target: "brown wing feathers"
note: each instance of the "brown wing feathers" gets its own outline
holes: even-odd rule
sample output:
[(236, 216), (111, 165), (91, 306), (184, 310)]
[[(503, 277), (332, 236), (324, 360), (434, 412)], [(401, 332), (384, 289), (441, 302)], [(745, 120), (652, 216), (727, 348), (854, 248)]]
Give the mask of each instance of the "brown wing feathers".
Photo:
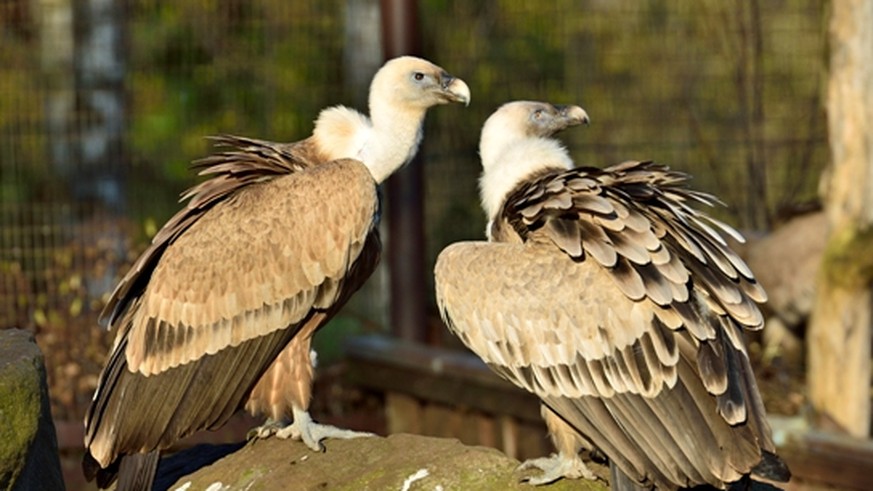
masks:
[[(188, 191), (189, 204), (167, 224), (114, 293), (105, 313), (111, 324), (121, 327), (117, 346), (103, 371), (95, 399), (86, 416), (86, 440), (90, 453), (86, 461), (107, 465), (122, 451), (161, 449), (194, 431), (221, 426), (242, 404), (257, 381), (308, 317), (334, 311), (360, 286), (378, 262), (378, 238), (371, 227), (376, 205), (375, 186), (366, 168), (356, 161), (335, 161), (303, 174), (294, 172), (301, 165), (284, 159), (300, 158), (300, 151), (251, 140), (226, 137), (220, 142), (236, 145), (236, 150), (219, 154), (198, 163), (212, 178)], [(251, 241), (225, 241), (220, 226), (211, 227), (211, 233), (183, 234), (207, 220), (220, 220), (227, 213), (242, 214), (228, 219), (224, 230), (229, 233), (248, 220), (287, 220), (275, 232), (292, 236), (328, 227), (338, 235), (310, 246), (319, 250), (295, 249), (294, 240), (284, 247), (271, 246), (270, 235), (257, 236), (257, 224), (250, 224)], [(284, 186), (295, 186), (289, 179), (300, 180), (317, 194), (325, 188), (344, 189), (349, 203), (322, 202), (318, 212), (294, 216), (295, 210), (307, 209), (306, 204)], [(240, 246), (252, 249), (259, 257), (258, 265), (232, 263), (222, 256), (229, 254), (245, 263), (246, 254), (237, 250)], [(193, 296), (185, 288), (188, 281), (215, 285), (204, 293), (219, 300)], [(224, 264), (231, 277), (211, 278), (202, 274), (217, 269), (207, 264)], [(104, 474), (104, 483), (115, 472), (114, 465), (103, 471), (99, 465), (86, 465), (86, 472)], [(303, 265), (303, 271), (289, 274), (279, 265), (286, 256), (292, 265)], [(248, 200), (249, 195), (263, 192), (277, 197), (271, 201)], [(153, 294), (161, 295), (163, 287), (176, 302), (151, 301)], [(172, 247), (179, 240), (202, 240), (196, 247)], [(212, 346), (217, 342), (235, 346), (234, 351)], [(321, 175), (329, 170), (342, 186)], [(248, 201), (266, 209), (246, 207)], [(180, 303), (197, 307), (188, 312)], [(296, 321), (296, 328), (282, 329)], [(138, 411), (120, 416), (130, 408)], [(198, 363), (183, 363), (197, 357)], [(144, 370), (148, 377), (133, 372)]]
[[(272, 359), (277, 355), (294, 333), (290, 330), (276, 332), (241, 344), (236, 350), (226, 350), (202, 359), (196, 364), (187, 364), (150, 377), (131, 374), (127, 367), (123, 349), (115, 351), (101, 378), (102, 395), (96, 399), (87, 416), (88, 421), (112, 420), (115, 426), (87, 424), (86, 441), (91, 441), (89, 452), (98, 461), (117, 454), (117, 449), (129, 450), (140, 445), (143, 451), (167, 447), (182, 438), (199, 430), (219, 427), (228, 420), (267, 367), (257, 365), (257, 360)], [(194, 386), (195, 380), (226, 389), (218, 391), (202, 386)], [(138, 408), (121, 416), (120, 412), (129, 408)], [(153, 388), (160, 386), (160, 394), (156, 394)], [(160, 404), (155, 404), (155, 397), (160, 398)], [(105, 438), (111, 433), (117, 438)]]
[[(766, 296), (742, 260), (731, 251), (713, 228), (705, 223), (709, 218), (684, 204), (688, 199), (707, 204), (717, 202), (712, 196), (682, 188), (686, 176), (650, 162), (623, 163), (607, 169), (583, 168), (547, 175), (524, 185), (507, 198), (504, 215), (515, 232), (525, 240), (538, 232), (573, 257), (578, 257), (578, 245), (569, 245), (570, 238), (581, 237), (582, 248), (604, 267), (611, 268), (624, 292), (636, 301), (643, 293), (660, 306), (674, 301), (685, 302), (688, 291), (680, 286), (686, 283), (689, 273), (693, 274), (716, 311), (726, 311), (746, 328), (760, 328), (763, 320), (754, 302), (766, 300)], [(710, 221), (718, 227), (731, 230), (716, 221)]]
[(199, 170), (201, 175), (209, 175), (213, 177), (194, 186), (182, 193), (181, 201), (188, 200), (186, 206), (170, 219), (154, 237), (151, 244), (119, 283), (103, 310), (102, 320), (112, 327), (131, 301), (141, 293), (149, 279), (150, 274), (166, 248), (216, 203), (226, 199), (236, 191), (251, 183), (294, 172), (312, 161), (313, 145), (305, 141), (293, 146), (228, 135), (212, 137), (218, 146), (234, 149), (215, 154), (195, 162), (192, 167)]
[[(670, 483), (728, 482), (739, 478), (774, 449), (745, 348), (742, 329), (759, 329), (764, 322), (755, 302), (765, 301), (766, 295), (744, 262), (731, 250), (719, 232), (739, 237), (733, 229), (695, 210), (688, 202), (709, 205), (720, 203), (713, 196), (684, 188), (687, 176), (651, 162), (627, 162), (605, 169), (581, 168), (538, 173), (510, 193), (490, 232), (496, 241), (507, 242), (551, 243), (576, 261), (597, 261), (624, 295), (649, 311), (635, 322), (649, 323), (649, 328), (627, 327), (627, 331), (640, 336), (631, 343), (607, 339), (605, 344), (616, 347), (610, 355), (599, 359), (579, 358), (574, 365), (555, 364), (549, 367), (502, 366), (491, 359), (490, 364), (498, 371), (544, 397), (544, 401), (610, 455), (623, 461), (622, 467), (636, 479), (671, 487)], [(565, 388), (564, 397), (549, 396), (551, 385)], [(697, 452), (700, 445), (719, 450), (712, 452)], [(576, 387), (588, 387), (583, 398)], [(633, 324), (631, 315), (624, 320)]]
[(705, 482), (715, 483), (736, 480), (761, 460), (757, 435), (761, 429), (748, 426), (732, 427), (724, 421), (712, 418), (711, 398), (700, 383), (696, 381), (696, 370), (687, 358), (678, 363), (678, 383), (654, 397), (641, 397), (628, 393), (616, 393), (610, 397), (546, 397), (544, 402), (590, 439), (638, 482), (647, 481), (666, 489), (674, 488), (677, 483), (686, 485)]
[[(155, 373), (299, 321), (311, 307), (323, 307), (335, 301), (339, 285), (334, 281), (346, 274), (350, 262), (357, 257), (372, 223), (376, 199), (372, 179), (362, 165), (340, 161), (316, 167), (308, 173), (290, 174), (280, 179), (254, 182), (245, 188), (245, 192), (225, 201), (190, 226), (189, 231), (167, 246), (159, 264), (150, 272), (151, 286), (142, 298), (142, 306), (131, 319), (134, 325), (129, 334), (134, 338), (127, 351), (129, 368), (148, 374)], [(310, 208), (307, 196), (294, 191), (302, 186), (312, 194), (328, 193), (327, 189), (345, 189), (341, 197), (316, 196), (310, 199), (327, 202), (317, 212), (296, 213)], [(191, 290), (189, 284), (215, 286)]]

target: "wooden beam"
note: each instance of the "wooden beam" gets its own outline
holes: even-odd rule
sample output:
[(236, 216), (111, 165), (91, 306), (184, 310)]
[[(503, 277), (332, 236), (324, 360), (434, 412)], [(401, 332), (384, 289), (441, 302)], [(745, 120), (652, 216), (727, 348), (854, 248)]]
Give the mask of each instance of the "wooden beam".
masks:
[(532, 422), (540, 422), (539, 401), (535, 396), (498, 377), (477, 357), (471, 353), (437, 348), (381, 336), (363, 336), (351, 338), (345, 345), (348, 381), (357, 385), (386, 392), (396, 392), (410, 395), (424, 400), (496, 414), (509, 416)]
[(866, 439), (860, 439), (838, 434), (812, 430), (805, 433), (779, 449), (779, 454), (787, 463), (793, 475), (792, 481), (799, 480), (809, 483), (819, 483), (837, 487), (861, 490), (869, 490), (873, 468), (873, 441)]

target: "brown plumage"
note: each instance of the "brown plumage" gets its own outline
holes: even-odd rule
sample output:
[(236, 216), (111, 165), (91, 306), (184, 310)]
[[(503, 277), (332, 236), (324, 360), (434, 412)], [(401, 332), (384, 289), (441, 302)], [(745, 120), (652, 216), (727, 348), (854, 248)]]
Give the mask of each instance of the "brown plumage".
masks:
[(482, 197), (489, 220), (489, 242), (456, 243), (441, 252), (435, 270), (438, 302), (447, 325), (498, 374), (542, 398), (544, 417), (561, 455), (526, 463), (545, 472), (530, 479), (539, 485), (563, 477), (594, 477), (577, 456), (580, 447), (597, 447), (624, 476), (637, 485), (670, 489), (705, 484), (721, 488), (754, 472), (776, 479), (788, 479), (787, 469), (777, 457), (747, 354), (743, 331), (761, 328), (763, 320), (756, 304), (767, 297), (744, 262), (727, 245), (720, 233), (739, 237), (736, 232), (693, 207), (717, 203), (715, 197), (686, 188), (687, 176), (651, 162), (628, 162), (606, 168), (574, 168), (566, 150), (551, 136), (562, 129), (588, 120), (581, 108), (519, 101), (501, 107), (484, 125), (480, 150), (483, 162)]
[(470, 100), (467, 85), (425, 60), (404, 56), (390, 61), (375, 75), (370, 95), (370, 118), (340, 106), (322, 111), (311, 137), (296, 143), (282, 144), (229, 136), (214, 138), (223, 151), (194, 163), (208, 179), (182, 194), (188, 205), (166, 223), (113, 293), (103, 315), (110, 327), (119, 331), (86, 418), (84, 471), (89, 479), (96, 477), (101, 488), (113, 483), (120, 466), (119, 489), (149, 489), (159, 451), (197, 430), (219, 428), (241, 407), (275, 421), (293, 417), (294, 423), (283, 428), (271, 423), (259, 429), (258, 436), (297, 437), (316, 450), (324, 437), (353, 437), (363, 435), (313, 423), (308, 414), (312, 373), (310, 342), (312, 335), (341, 307), (374, 270), (380, 254), (377, 185), (414, 156), (421, 138), (421, 126), (426, 110), (433, 105)]

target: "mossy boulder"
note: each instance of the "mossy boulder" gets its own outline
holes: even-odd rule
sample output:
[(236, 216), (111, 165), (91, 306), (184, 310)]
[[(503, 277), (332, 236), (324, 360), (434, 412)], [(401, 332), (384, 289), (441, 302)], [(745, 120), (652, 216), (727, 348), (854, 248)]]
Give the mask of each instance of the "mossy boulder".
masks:
[[(251, 491), (288, 489), (303, 490), (329, 489), (338, 491), (387, 490), (535, 490), (534, 486), (519, 483), (520, 474), (514, 471), (519, 462), (492, 448), (467, 446), (457, 440), (405, 434), (348, 440), (329, 440), (325, 442), (326, 451), (322, 453), (313, 452), (300, 442), (273, 438), (251, 442), (234, 453), (177, 481), (168, 489), (181, 491), (246, 489)], [(574, 481), (562, 480), (548, 487), (549, 491), (580, 490), (607, 490), (605, 482)]]
[(43, 356), (30, 333), (16, 329), (0, 330), (0, 423), (0, 491), (40, 489), (51, 490), (64, 489), (58, 454), (55, 429), (51, 417)]

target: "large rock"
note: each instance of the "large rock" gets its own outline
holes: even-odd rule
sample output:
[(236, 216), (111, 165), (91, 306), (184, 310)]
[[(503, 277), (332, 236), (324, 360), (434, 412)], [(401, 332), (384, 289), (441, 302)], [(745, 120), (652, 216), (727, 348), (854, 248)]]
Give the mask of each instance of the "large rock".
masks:
[[(386, 438), (377, 437), (348, 440), (326, 440), (326, 452), (316, 453), (299, 442), (274, 438), (254, 441), (232, 454), (177, 481), (168, 489), (182, 491), (208, 490), (212, 491), (241, 489), (250, 490), (321, 489), (358, 491), (369, 490), (519, 490), (532, 491), (533, 486), (518, 483), (519, 474), (513, 471), (519, 462), (492, 448), (465, 446), (457, 440), (397, 433)], [(607, 487), (604, 481), (562, 480), (548, 487), (549, 491), (582, 490), (605, 491)], [(600, 476), (609, 472), (599, 466), (595, 470)]]
[(828, 232), (827, 218), (823, 212), (818, 211), (793, 217), (761, 240), (751, 240), (747, 248), (747, 262), (768, 294), (768, 301), (763, 307), (767, 318), (763, 338), (765, 348), (764, 357), (768, 359), (777, 355), (796, 365), (803, 360), (803, 339), (807, 322), (812, 310), (815, 297), (817, 277), (825, 246)]
[(0, 330), (0, 490), (64, 490), (58, 454), (56, 435), (50, 411), (43, 356), (30, 333), (16, 329)]
[(827, 216), (821, 211), (795, 217), (777, 228), (765, 238), (752, 242), (748, 247), (748, 263), (768, 295), (767, 309), (791, 329), (795, 329), (806, 322), (811, 312), (815, 297), (815, 285), (828, 234)]

